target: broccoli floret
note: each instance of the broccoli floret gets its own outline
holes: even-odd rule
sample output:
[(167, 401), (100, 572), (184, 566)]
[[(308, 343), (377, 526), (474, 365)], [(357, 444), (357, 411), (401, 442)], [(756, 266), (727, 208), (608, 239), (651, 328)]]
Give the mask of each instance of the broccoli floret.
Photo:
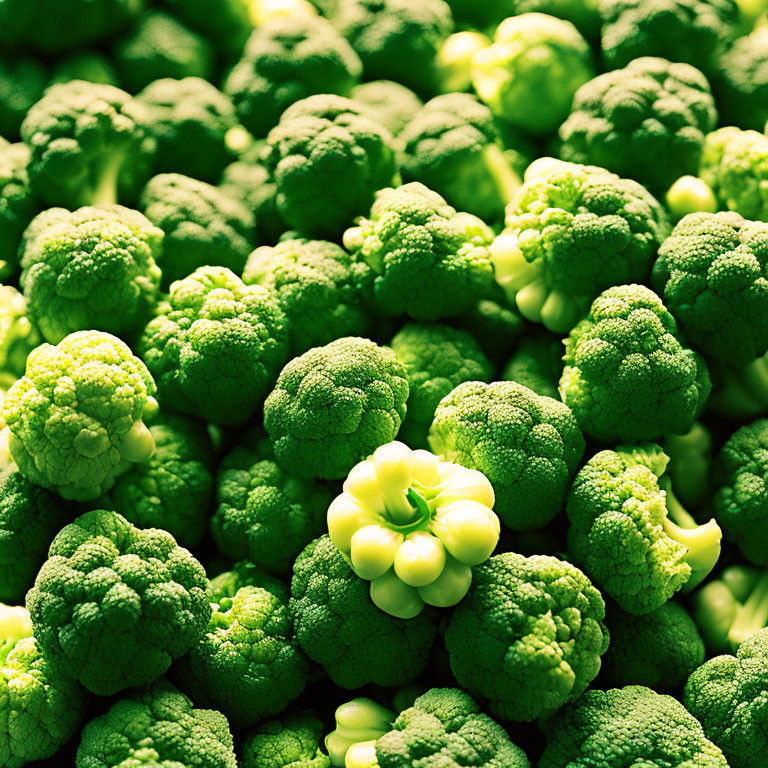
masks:
[(208, 431), (203, 423), (178, 414), (162, 413), (149, 420), (148, 427), (155, 444), (155, 451), (149, 459), (135, 464), (116, 477), (114, 487), (94, 504), (99, 508), (114, 510), (139, 527), (166, 529), (184, 547), (198, 546), (206, 529), (210, 512), (213, 507), (215, 483), (212, 468), (214, 461), (214, 451)]
[(104, 714), (97, 717), (85, 726), (77, 753), (77, 768), (120, 768), (131, 765), (160, 766), (204, 766), (208, 768), (237, 768), (233, 740), (226, 717), (218, 711), (193, 708), (192, 702), (165, 680), (160, 680), (148, 689), (118, 701)]
[(619, 689), (587, 691), (579, 701), (565, 708), (546, 724), (548, 740), (538, 768), (611, 768), (615, 766), (663, 766), (667, 768), (728, 768), (728, 763), (719, 748), (707, 739), (700, 723), (675, 699), (641, 686), (630, 686)]
[(25, 57), (2, 57), (0, 59), (0, 136), (10, 141), (17, 141), (19, 137), (19, 130), (26, 113), (41, 97), (49, 81), (49, 74), (45, 65), (37, 59)]
[(147, 459), (154, 450), (154, 440), (141, 418), (151, 416), (157, 407), (154, 382), (143, 362), (133, 355), (128, 346), (114, 336), (96, 331), (82, 331), (69, 335), (56, 346), (44, 344), (36, 348), (27, 359), (26, 374), (9, 389), (2, 404), (2, 416), (10, 431), (9, 450), (23, 474), (35, 484), (54, 490), (63, 497), (81, 500), (95, 499), (113, 484), (115, 475), (130, 463)]
[(662, 478), (669, 459), (658, 446), (650, 445), (601, 451), (590, 459), (577, 475), (568, 496), (567, 513), (571, 526), (568, 532), (568, 545), (571, 556), (623, 610), (634, 615), (646, 614), (661, 606), (677, 591), (684, 588), (689, 591), (700, 583), (714, 567), (720, 555), (722, 532), (714, 520), (699, 526), (674, 497), (667, 478)]
[(348, 40), (362, 61), (365, 80), (389, 79), (397, 81), (423, 95), (433, 93), (437, 86), (439, 77), (436, 65), (436, 56), (440, 45), (454, 29), (450, 7), (442, 0), (422, 0), (418, 4), (407, 0), (342, 0), (332, 18), (333, 23)]
[(768, 221), (768, 136), (755, 130), (742, 131), (733, 127), (726, 127), (709, 134), (704, 145), (699, 172), (702, 179), (712, 190), (722, 207), (737, 212), (748, 219)]
[(607, 652), (602, 658), (601, 682), (614, 687), (629, 685), (642, 685), (662, 693), (674, 691), (699, 666), (704, 662), (705, 650), (704, 643), (690, 614), (678, 603), (668, 602), (653, 611), (642, 616), (634, 616), (618, 609), (609, 610), (607, 620), (610, 630), (610, 644)]
[(759, 25), (749, 35), (738, 38), (728, 50), (720, 57), (718, 74), (714, 77), (713, 84), (724, 124), (762, 131), (768, 120), (768, 28)]
[(763, 715), (768, 684), (768, 629), (762, 629), (740, 645), (736, 656), (724, 655), (709, 660), (691, 675), (685, 687), (683, 702), (692, 715), (700, 721), (708, 738), (722, 749), (731, 768), (765, 768), (768, 764), (768, 736)]
[(28, 317), (26, 300), (13, 286), (0, 285), (0, 387), (7, 389), (19, 378), (24, 375), (27, 358), (30, 352), (40, 344), (39, 333)]
[(91, 50), (83, 50), (72, 53), (68, 56), (57, 61), (51, 74), (51, 84), (68, 82), (72, 80), (83, 80), (88, 82), (104, 84), (119, 87), (120, 81), (112, 60), (99, 51)]
[(220, 573), (209, 581), (209, 596), (212, 602), (217, 602), (226, 597), (232, 598), (240, 588), (247, 586), (253, 586), (262, 588), (274, 595), (282, 602), (287, 604), (290, 597), (290, 585), (277, 576), (269, 572), (260, 565), (255, 564), (247, 560), (243, 560), (233, 564), (230, 570)]
[(340, 246), (327, 241), (293, 239), (280, 241), (275, 247), (264, 246), (257, 249), (250, 255), (243, 271), (243, 281), (249, 285), (260, 285), (275, 292), (288, 321), (292, 355), (299, 355), (313, 347), (320, 346), (343, 336), (364, 335), (369, 331), (370, 319), (367, 303), (371, 299), (374, 274), (368, 264), (351, 256)]
[(681, 334), (705, 355), (736, 366), (747, 364), (768, 351), (768, 224), (746, 221), (737, 212), (721, 213), (692, 213), (682, 219), (661, 247), (653, 271), (653, 284), (678, 322)]
[(441, 92), (445, 94), (469, 91), (472, 86), (471, 74), (473, 58), (477, 52), (491, 45), (491, 39), (482, 32), (472, 29), (464, 29), (450, 35), (441, 45), (437, 54), (437, 63), (439, 68), (440, 86)]
[(418, 698), (411, 707), (400, 713), (389, 732), (375, 741), (375, 752), (380, 768), (410, 768), (421, 763), (425, 765), (442, 763), (449, 767), (476, 766), (480, 768), (529, 768), (530, 763), (521, 749), (513, 744), (503, 728), (480, 710), (476, 702), (465, 692), (455, 688), (433, 688)]
[(699, 507), (708, 502), (711, 496), (712, 437), (708, 429), (700, 422), (695, 422), (691, 430), (683, 435), (669, 435), (664, 440), (662, 446), (670, 461), (667, 472), (678, 499), (686, 506)]
[(343, 478), (355, 464), (366, 458), (378, 447), (394, 439), (404, 419), (409, 390), (406, 367), (390, 350), (364, 338), (344, 337), (321, 347), (315, 348), (292, 360), (285, 366), (264, 405), (264, 425), (273, 444), (277, 462), (286, 471), (298, 477)]
[(479, 471), (486, 475), (493, 485), (496, 497), (495, 510), (505, 525), (513, 530), (538, 529), (553, 519), (561, 509), (568, 487), (584, 452), (584, 441), (573, 414), (563, 403), (538, 394), (515, 382), (505, 381), (492, 383), (468, 382), (460, 385), (442, 399), (437, 408), (429, 435), (430, 449), (445, 459)]
[(466, 211), (488, 221), (498, 221), (503, 214), (504, 208), (522, 183), (505, 154), (490, 110), (470, 94), (450, 93), (431, 99), (411, 120), (399, 136), (403, 146), (400, 162), (403, 180), (420, 182), (444, 197), (449, 204), (462, 211)]
[(500, 378), (507, 381), (513, 381), (530, 389), (539, 395), (559, 400), (558, 384), (562, 369), (563, 344), (559, 338), (543, 331), (533, 330), (523, 337), (517, 349), (502, 370)]
[(14, 603), (22, 601), (47, 553), (48, 547), (55, 534), (75, 515), (73, 505), (27, 480), (14, 465), (0, 473), (0, 602)]
[(505, 20), (496, 28), (493, 45), (477, 52), (473, 58), (471, 76), (474, 89), (498, 118), (532, 135), (547, 136), (553, 133), (568, 114), (572, 99), (577, 90), (596, 74), (592, 53), (588, 44), (571, 22), (541, 13), (525, 13)]
[(180, 80), (165, 78), (151, 83), (138, 95), (134, 103), (142, 108), (136, 114), (137, 119), (157, 142), (157, 152), (155, 156), (155, 172), (176, 172), (211, 183), (218, 182), (224, 167), (234, 158), (226, 144), (226, 133), (237, 125), (233, 104), (229, 99), (210, 83), (198, 77), (187, 77)]
[(288, 572), (297, 554), (314, 538), (324, 532), (326, 512), (333, 496), (328, 489), (309, 480), (290, 477), (275, 463), (270, 443), (257, 434), (249, 437), (244, 444), (237, 447), (224, 458), (219, 469), (218, 481), (217, 508), (211, 522), (212, 535), (220, 552), (232, 559), (246, 558), (272, 571), (283, 574)]
[(164, 6), (190, 28), (211, 39), (217, 48), (229, 57), (239, 55), (253, 27), (249, 13), (255, 0), (161, 0), (160, 4)]
[(21, 128), (22, 138), (31, 150), (31, 158), (27, 168), (32, 188), (46, 204), (73, 208), (90, 205), (107, 205), (119, 202), (133, 202), (147, 178), (156, 142), (148, 137), (132, 115), (131, 97), (125, 92), (112, 86), (76, 80), (51, 86), (27, 114)]
[(279, 125), (268, 134), (264, 162), (276, 182), (278, 210), (285, 221), (305, 236), (334, 238), (340, 234), (356, 214), (360, 214), (369, 208), (377, 190), (390, 184), (395, 176), (395, 157), (391, 146), (392, 138), (387, 130), (366, 116), (365, 110), (349, 99), (338, 96), (321, 94), (293, 103), (281, 116)]
[(331, 763), (327, 755), (322, 752), (322, 735), (324, 727), (322, 722), (307, 711), (264, 723), (247, 734), (242, 745), (241, 768), (331, 768)]
[(559, 387), (562, 400), (572, 409), (581, 428), (587, 435), (601, 441), (634, 443), (653, 440), (669, 434), (683, 434), (689, 431), (711, 389), (707, 367), (700, 355), (683, 346), (678, 336), (676, 321), (655, 293), (642, 285), (623, 285), (606, 289), (593, 303), (588, 316), (574, 327), (565, 343), (564, 368)]
[(565, 160), (603, 167), (622, 176), (636, 179), (655, 193), (663, 193), (680, 176), (697, 172), (705, 134), (715, 128), (717, 113), (708, 82), (698, 70), (686, 64), (670, 62), (659, 58), (645, 57), (631, 62), (626, 68), (602, 74), (582, 86), (575, 94), (570, 115), (560, 128), (560, 157)]
[(288, 350), (288, 336), (286, 319), (274, 295), (260, 286), (246, 286), (234, 273), (223, 267), (201, 267), (188, 277), (172, 284), (169, 298), (158, 306), (157, 315), (146, 327), (138, 345), (141, 354), (158, 385), (158, 397), (169, 410), (193, 415), (222, 426), (242, 425), (257, 411), (286, 358)]
[(404, 685), (419, 675), (428, 662), (437, 630), (428, 611), (408, 620), (398, 619), (378, 609), (370, 600), (368, 583), (357, 576), (328, 537), (324, 536), (310, 543), (296, 559), (291, 587), (290, 607), (294, 617), (296, 637), (306, 655), (321, 666), (336, 685), (352, 689), (371, 683), (386, 686)]
[(563, 162), (550, 158), (540, 158), (526, 171), (524, 184), (507, 208), (505, 230), (496, 238), (491, 249), (496, 279), (526, 319), (541, 323), (552, 332), (565, 333), (585, 314), (591, 300), (602, 290), (611, 286), (645, 279), (659, 246), (669, 232), (668, 218), (661, 204), (639, 184), (596, 167)]
[(154, 81), (163, 78), (180, 79), (190, 77), (210, 79), (214, 73), (214, 49), (208, 40), (190, 30), (171, 16), (158, 11), (151, 11), (144, 15), (133, 29), (114, 46), (113, 56), (122, 82), (130, 92), (136, 93)]
[(344, 232), (344, 245), (369, 264), (377, 275), (374, 285), (374, 297), (380, 312), (389, 315), (407, 314), (416, 321), (428, 322), (468, 312), (489, 290), (493, 277), (489, 248), (493, 238), (491, 229), (476, 216), (455, 210), (439, 195), (417, 181), (395, 188), (388, 188), (378, 191), (369, 216), (358, 219), (357, 225)]
[(419, 324), (409, 323), (404, 326), (392, 340), (391, 345), (396, 355), (407, 367), (409, 387), (406, 417), (398, 436), (412, 448), (426, 448), (429, 429), (439, 402), (459, 384), (469, 381), (489, 382), (493, 373), (493, 368), (476, 341), (468, 332), (436, 324)]
[(162, 251), (163, 232), (139, 212), (120, 206), (87, 207), (71, 212), (63, 208), (50, 208), (34, 218), (25, 232), (20, 254), (22, 272), (20, 281), (26, 298), (29, 317), (37, 326), (46, 341), (55, 345), (71, 332), (93, 329), (131, 338), (141, 331), (154, 312), (159, 295), (161, 272), (155, 261)]
[(716, 513), (729, 540), (733, 541), (746, 559), (755, 564), (768, 565), (768, 542), (766, 524), (768, 520), (768, 419), (759, 419), (751, 424), (741, 427), (726, 442), (717, 460), (718, 483), (719, 489), (715, 496)]
[(239, 275), (254, 245), (255, 235), (254, 218), (246, 204), (216, 187), (180, 174), (161, 174), (152, 178), (143, 191), (139, 206), (149, 220), (164, 231), (163, 249), (158, 262), (163, 272), (161, 285), (166, 291), (173, 281), (184, 279), (197, 269), (207, 266), (226, 267)]
[(243, 125), (257, 137), (264, 137), (278, 122), (282, 113), (293, 103), (315, 94), (337, 93), (343, 96), (348, 94), (359, 78), (362, 66), (358, 57), (344, 38), (325, 20), (308, 16), (295, 15), (271, 20), (253, 32), (239, 61), (225, 80), (224, 90), (233, 101), (239, 118)]
[(608, 648), (608, 632), (603, 623), (605, 606), (599, 592), (579, 569), (567, 562), (546, 555), (524, 556), (507, 552), (496, 556), (474, 569), (473, 583), (468, 595), (451, 616), (445, 638), (452, 672), (461, 686), (488, 703), (491, 714), (511, 721), (532, 721), (544, 714), (552, 713), (566, 703), (579, 697), (600, 670), (600, 657)]
[(732, 0), (601, 0), (599, 7), (602, 20), (601, 44), (602, 54), (608, 69), (614, 70), (625, 66), (635, 59), (645, 56), (658, 56), (692, 65), (706, 73), (712, 73), (718, 69), (718, 57), (735, 36), (739, 19), (738, 4)]
[(353, 88), (350, 93), (350, 98), (354, 101), (364, 110), (367, 115), (385, 127), (393, 136), (397, 136), (409, 121), (413, 118), (423, 105), (421, 99), (412, 91), (402, 84), (388, 80), (377, 80), (363, 83)]
[(715, 213), (718, 209), (718, 202), (713, 191), (709, 185), (700, 178), (690, 175), (685, 175), (676, 180), (669, 189), (664, 197), (670, 216), (674, 221), (678, 221), (690, 213), (703, 212)]

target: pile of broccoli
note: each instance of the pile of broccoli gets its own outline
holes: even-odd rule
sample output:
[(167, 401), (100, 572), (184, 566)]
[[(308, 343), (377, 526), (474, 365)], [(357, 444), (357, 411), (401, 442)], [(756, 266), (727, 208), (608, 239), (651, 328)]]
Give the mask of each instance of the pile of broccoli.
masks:
[(768, 0), (0, 0), (0, 768), (768, 768)]

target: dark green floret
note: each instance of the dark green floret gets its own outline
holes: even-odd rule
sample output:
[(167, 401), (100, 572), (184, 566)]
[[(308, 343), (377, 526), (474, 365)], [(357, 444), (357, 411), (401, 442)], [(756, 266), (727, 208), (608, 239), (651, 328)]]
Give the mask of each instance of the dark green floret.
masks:
[(397, 136), (423, 105), (421, 100), (413, 91), (397, 82), (390, 80), (375, 80), (357, 85), (349, 94), (351, 99), (363, 107), (372, 118), (384, 126), (393, 136)]
[(246, 735), (242, 748), (241, 768), (330, 768), (331, 764), (329, 757), (322, 752), (322, 736), (324, 729), (323, 723), (307, 711), (286, 716), (278, 720), (272, 720), (260, 725)]
[(41, 97), (49, 81), (49, 73), (46, 65), (37, 59), (17, 56), (0, 56), (0, 136), (9, 141), (18, 141), (20, 127), (27, 112)]
[(537, 394), (559, 400), (558, 384), (562, 370), (563, 343), (560, 338), (547, 332), (531, 330), (524, 335), (515, 351), (501, 372), (500, 379), (516, 382), (532, 390)]

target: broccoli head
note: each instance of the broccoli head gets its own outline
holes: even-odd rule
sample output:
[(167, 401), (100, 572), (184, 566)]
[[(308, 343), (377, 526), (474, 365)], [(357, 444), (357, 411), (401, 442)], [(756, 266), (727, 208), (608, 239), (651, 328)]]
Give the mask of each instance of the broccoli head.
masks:
[(343, 336), (362, 335), (368, 331), (370, 322), (367, 303), (371, 297), (374, 275), (368, 264), (351, 256), (344, 249), (332, 242), (313, 240), (291, 239), (281, 241), (274, 247), (264, 246), (256, 249), (249, 257), (243, 272), (243, 281), (249, 285), (260, 285), (275, 292), (287, 318), (293, 355), (299, 355), (313, 347), (320, 346)]
[(581, 699), (565, 708), (546, 724), (548, 740), (538, 768), (612, 768), (616, 766), (663, 766), (667, 768), (729, 768), (728, 763), (719, 748), (706, 738), (700, 723), (675, 699), (641, 686), (630, 686), (616, 689), (587, 691)]
[(678, 336), (676, 321), (657, 295), (644, 286), (634, 284), (609, 288), (596, 298), (587, 317), (575, 326), (565, 341), (564, 368), (559, 387), (562, 400), (572, 409), (581, 428), (587, 435), (603, 442), (621, 441), (631, 443), (654, 440), (668, 434), (683, 434), (689, 431), (711, 389), (707, 367), (700, 356), (683, 345)]
[(503, 150), (491, 111), (470, 94), (460, 93), (448, 93), (428, 101), (406, 126), (399, 137), (403, 145), (400, 170), (404, 181), (418, 181), (444, 197), (450, 205), (489, 221), (495, 221), (501, 218), (504, 208), (520, 185), (520, 180)]
[(513, 381), (486, 383), (471, 381), (459, 385), (439, 402), (429, 434), (430, 449), (445, 459), (482, 472), (493, 483), (496, 499), (495, 510), (505, 525), (514, 530), (538, 529), (553, 519), (561, 509), (569, 486), (584, 451), (584, 441), (575, 418), (568, 407), (554, 399), (542, 396)]
[(331, 763), (327, 755), (322, 752), (322, 735), (324, 727), (322, 722), (308, 712), (301, 712), (261, 724), (246, 735), (242, 747), (241, 768), (331, 768)]
[(224, 91), (232, 99), (240, 122), (257, 137), (264, 137), (278, 122), (282, 113), (293, 103), (315, 94), (338, 94), (346, 97), (359, 78), (362, 68), (360, 60), (348, 43), (328, 22), (320, 18), (295, 14), (270, 20), (253, 32), (246, 45), (241, 60), (233, 67), (224, 84)]
[(369, 216), (358, 219), (357, 225), (344, 232), (344, 245), (370, 265), (377, 276), (374, 283), (374, 297), (380, 312), (389, 315), (407, 314), (415, 320), (428, 322), (468, 312), (489, 290), (494, 274), (488, 249), (494, 237), (491, 229), (476, 216), (455, 210), (439, 195), (417, 181), (394, 188), (388, 188), (378, 191)]
[(670, 62), (660, 58), (645, 57), (632, 61), (627, 67), (600, 75), (582, 86), (574, 96), (570, 114), (559, 130), (561, 159), (603, 167), (622, 176), (636, 179), (655, 193), (664, 192), (680, 176), (697, 172), (705, 135), (715, 127), (717, 114), (708, 82), (698, 70), (687, 64)]
[(738, 38), (733, 44), (720, 58), (718, 73), (713, 82), (724, 125), (734, 125), (747, 129), (762, 131), (768, 120), (768, 28), (758, 25), (749, 35)]
[(461, 686), (488, 703), (491, 714), (511, 721), (530, 721), (555, 711), (567, 702), (579, 697), (600, 671), (600, 657), (608, 648), (608, 632), (603, 623), (605, 605), (598, 591), (578, 568), (554, 557), (542, 555), (529, 557), (508, 552), (495, 556), (474, 569), (472, 586), (467, 596), (452, 613), (445, 637), (452, 672)]
[(146, 460), (154, 450), (154, 440), (142, 419), (157, 410), (154, 382), (143, 362), (133, 355), (128, 346), (114, 336), (96, 331), (82, 331), (69, 335), (56, 346), (44, 344), (36, 348), (27, 359), (26, 374), (9, 389), (2, 403), (2, 416), (10, 431), (9, 450), (23, 474), (35, 484), (54, 490), (65, 498), (84, 500), (97, 498), (113, 484), (115, 474), (127, 467), (129, 463)]
[(191, 701), (165, 680), (160, 680), (149, 688), (117, 701), (107, 711), (87, 724), (83, 730), (77, 754), (77, 768), (123, 768), (130, 765), (161, 766), (204, 766), (208, 768), (237, 768), (233, 740), (226, 717), (218, 711), (194, 708)]
[(562, 359), (563, 347), (562, 342), (558, 337), (542, 331), (533, 331), (525, 335), (500, 374), (501, 380), (514, 381), (532, 390), (539, 395), (559, 400), (558, 384), (562, 369)]
[(619, 177), (601, 168), (543, 158), (532, 164), (526, 172), (524, 184), (506, 210), (506, 229), (496, 238), (491, 249), (496, 279), (526, 319), (543, 324), (549, 331), (566, 334), (585, 313), (591, 300), (602, 290), (611, 286), (645, 279), (659, 246), (669, 232), (667, 216), (661, 204), (637, 182)]
[(369, 598), (369, 583), (357, 576), (327, 535), (310, 543), (296, 559), (291, 587), (290, 607), (293, 613), (297, 640), (308, 657), (320, 665), (336, 685), (352, 689), (371, 683), (386, 686), (404, 685), (414, 679), (428, 663), (437, 631), (428, 610), (411, 619), (398, 619), (378, 609)]
[(254, 25), (250, 16), (255, 3), (251, 0), (172, 0), (162, 0), (162, 4), (188, 27), (209, 38), (215, 43), (216, 48), (228, 57), (239, 55)]
[(5, 390), (24, 374), (29, 353), (40, 344), (39, 333), (28, 317), (27, 303), (22, 294), (10, 285), (0, 285), (0, 387)]
[(139, 351), (158, 384), (158, 397), (167, 409), (189, 414), (219, 425), (230, 426), (244, 423), (257, 411), (286, 358), (288, 347), (288, 336), (285, 317), (274, 295), (261, 286), (246, 286), (234, 273), (223, 267), (201, 267), (188, 277), (172, 284), (169, 298), (159, 305), (156, 317), (147, 325), (139, 342)]
[(355, 215), (368, 209), (377, 190), (390, 184), (395, 176), (395, 157), (391, 146), (392, 138), (386, 129), (366, 116), (365, 109), (349, 99), (339, 96), (320, 94), (294, 103), (282, 114), (279, 124), (268, 134), (264, 160), (276, 184), (278, 211), (286, 222), (305, 236), (333, 238), (341, 233)]
[[(0, 136), (10, 141), (17, 141), (19, 137), (19, 129), (27, 112), (41, 97), (49, 81), (49, 73), (45, 64), (37, 59), (23, 56), (0, 56)], [(0, 16), (4, 12), (0, 8)]]
[(390, 80), (375, 80), (355, 86), (349, 94), (350, 98), (363, 108), (370, 117), (385, 127), (393, 136), (397, 136), (411, 119), (416, 115), (423, 105), (421, 100), (415, 93), (405, 86)]
[(147, 684), (166, 672), (173, 660), (179, 658), (200, 639), (211, 616), (211, 608), (207, 598), (208, 583), (203, 567), (188, 551), (178, 546), (172, 535), (162, 529), (138, 529), (114, 511), (94, 510), (83, 514), (62, 529), (51, 543), (48, 556), (26, 598), (36, 639), (45, 657), (65, 674), (78, 680), (90, 691), (99, 695), (111, 695), (128, 688)]
[(315, 348), (292, 360), (285, 366), (264, 405), (264, 425), (273, 444), (277, 463), (286, 471), (296, 476), (332, 479), (343, 478), (355, 464), (366, 458), (379, 446), (394, 440), (404, 419), (409, 388), (406, 367), (390, 349), (382, 347), (367, 339), (345, 336), (322, 347)]
[(158, 299), (161, 271), (156, 262), (162, 251), (163, 232), (139, 212), (117, 205), (103, 207), (85, 207), (72, 212), (62, 208), (50, 208), (35, 217), (25, 232), (20, 254), (22, 271), (21, 280), (30, 318), (36, 324), (45, 340), (54, 345), (74, 331), (97, 330), (131, 338), (140, 332), (153, 313)]

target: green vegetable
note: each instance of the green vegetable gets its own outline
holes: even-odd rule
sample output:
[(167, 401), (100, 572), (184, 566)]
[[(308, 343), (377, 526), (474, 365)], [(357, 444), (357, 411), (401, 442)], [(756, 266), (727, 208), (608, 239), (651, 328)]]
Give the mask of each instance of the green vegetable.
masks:
[(163, 4), (186, 25), (214, 41), (218, 49), (228, 55), (239, 55), (253, 26), (249, 17), (249, 5), (254, 4), (240, 0), (163, 0)]
[(23, 296), (14, 287), (0, 285), (0, 383), (5, 388), (10, 387), (16, 379), (24, 375), (28, 354), (41, 343), (39, 333), (28, 317), (27, 304)]
[(111, 60), (103, 53), (93, 50), (83, 50), (72, 53), (56, 62), (52, 71), (50, 83), (64, 83), (74, 80), (83, 80), (90, 82), (116, 86), (120, 85), (118, 74)]
[(411, 119), (415, 116), (422, 106), (422, 102), (416, 94), (404, 85), (390, 80), (375, 80), (355, 86), (350, 93), (350, 98), (354, 101), (373, 119), (385, 127), (393, 136), (397, 136)]
[(500, 375), (501, 380), (513, 381), (532, 390), (539, 395), (559, 400), (558, 383), (562, 370), (563, 343), (557, 336), (541, 331), (533, 330), (524, 336), (516, 350), (503, 369)]
[(664, 198), (671, 216), (674, 220), (678, 220), (691, 213), (702, 212), (715, 213), (718, 209), (718, 202), (712, 189), (706, 182), (699, 178), (689, 175), (685, 175), (676, 180), (669, 189)]
[(283, 603), (287, 603), (290, 596), (290, 586), (279, 577), (268, 572), (261, 566), (246, 560), (242, 560), (233, 564), (230, 570), (221, 573), (209, 581), (209, 596), (214, 603), (225, 598), (233, 598), (239, 589), (246, 586), (253, 586), (262, 588), (274, 595)]
[(307, 712), (287, 716), (278, 720), (269, 721), (260, 725), (246, 736), (242, 748), (241, 768), (330, 768), (331, 764), (328, 757), (321, 750), (321, 736), (324, 727), (320, 720)]
[(48, 68), (40, 61), (35, 58), (3, 55), (0, 59), (0, 136), (13, 141), (18, 140), (20, 127), (27, 112), (41, 97), (49, 80)]
[(325, 745), (330, 757), (331, 763), (335, 768), (345, 768), (349, 762), (355, 762), (350, 758), (346, 758), (351, 748), (354, 755), (360, 748), (361, 743), (373, 743), (381, 736), (389, 731), (395, 718), (395, 713), (387, 709), (368, 698), (360, 697), (338, 706), (334, 714), (336, 728), (325, 737)]
[(695, 422), (691, 430), (683, 435), (671, 435), (666, 437), (662, 445), (664, 451), (670, 458), (670, 463), (667, 468), (667, 473), (675, 490), (675, 494), (684, 505), (699, 507), (708, 502), (711, 497), (712, 477), (711, 479), (713, 440), (710, 431), (700, 422)]
[(473, 57), (479, 51), (491, 45), (491, 39), (482, 32), (470, 29), (452, 33), (442, 44), (437, 54), (437, 63), (440, 69), (441, 91), (447, 93), (465, 92), (471, 89), (471, 70)]
[(31, 153), (25, 144), (7, 144), (0, 140), (0, 280), (6, 282), (17, 275), (19, 269), (18, 252), (25, 229), (39, 209), (39, 203), (30, 186), (27, 168)]

